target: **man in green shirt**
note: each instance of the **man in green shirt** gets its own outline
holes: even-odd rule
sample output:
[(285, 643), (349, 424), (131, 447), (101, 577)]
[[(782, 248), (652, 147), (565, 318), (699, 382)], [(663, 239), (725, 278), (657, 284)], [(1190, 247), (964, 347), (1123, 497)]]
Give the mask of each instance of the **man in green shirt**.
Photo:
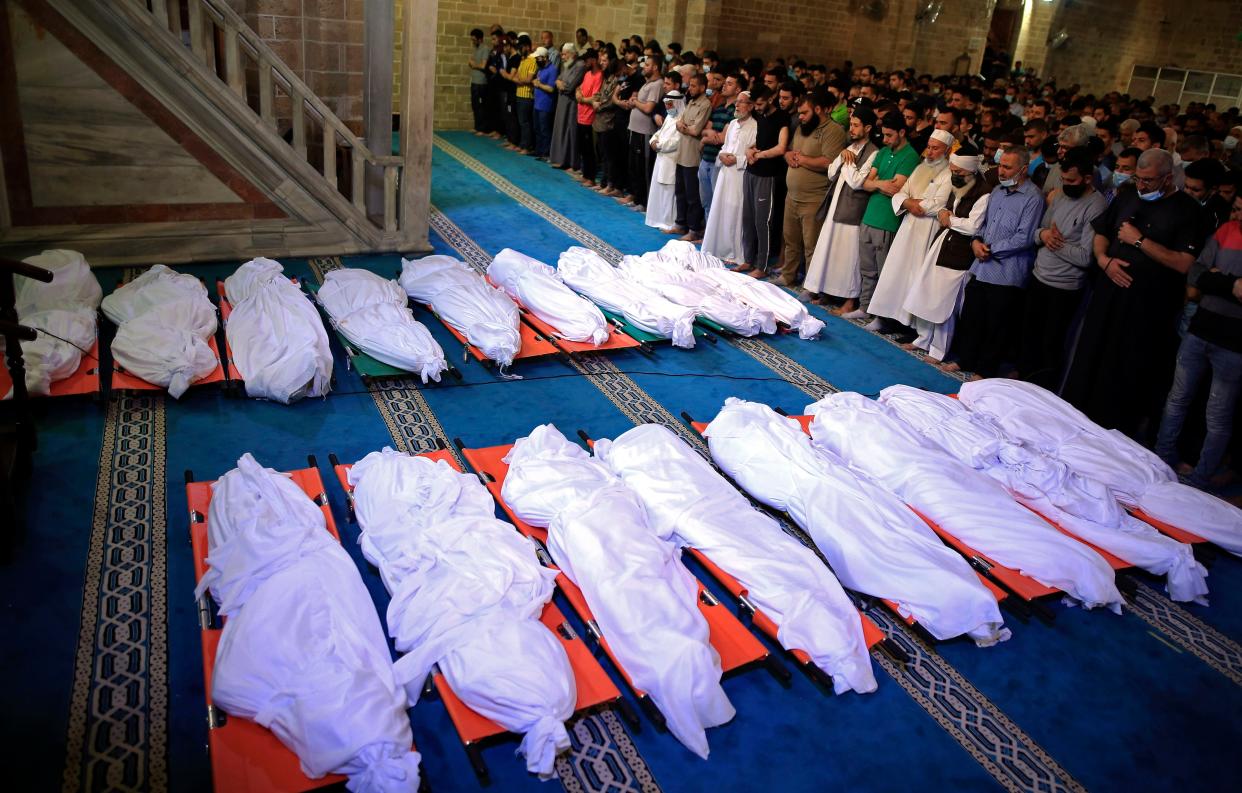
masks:
[(904, 118), (899, 112), (891, 111), (881, 119), (884, 147), (877, 154), (870, 173), (864, 182), (863, 189), (871, 193), (859, 230), (859, 266), (861, 278), (860, 308), (842, 316), (847, 319), (869, 318), (868, 309), (887, 254), (900, 223), (892, 207), (892, 196), (899, 192), (920, 161), (920, 155), (907, 142)]

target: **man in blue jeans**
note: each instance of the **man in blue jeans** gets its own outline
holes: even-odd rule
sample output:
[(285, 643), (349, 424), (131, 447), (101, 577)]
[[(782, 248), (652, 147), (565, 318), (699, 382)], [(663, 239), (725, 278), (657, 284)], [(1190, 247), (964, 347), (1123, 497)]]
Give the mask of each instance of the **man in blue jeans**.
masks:
[[(1200, 304), (1178, 351), (1174, 383), (1165, 405), (1155, 452), (1196, 487), (1207, 488), (1220, 465), (1230, 442), (1234, 411), (1242, 385), (1242, 196), (1234, 198), (1229, 222), (1223, 224), (1210, 239), (1188, 275), (1188, 282), (1200, 292)], [(1206, 436), (1196, 466), (1179, 465), (1177, 443), (1187, 412), (1193, 402), (1200, 382), (1210, 369), (1211, 385), (1205, 412)]]
[(557, 96), (556, 82), (558, 74), (558, 67), (554, 58), (550, 57), (548, 48), (540, 46), (534, 52), (538, 68), (533, 84), (534, 94), (535, 155), (538, 160), (546, 160), (549, 154)]

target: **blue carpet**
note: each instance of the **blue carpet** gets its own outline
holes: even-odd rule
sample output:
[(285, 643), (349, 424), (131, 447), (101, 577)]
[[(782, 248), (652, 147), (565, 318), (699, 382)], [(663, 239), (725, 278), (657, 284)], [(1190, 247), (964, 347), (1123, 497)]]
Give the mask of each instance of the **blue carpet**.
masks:
[[(615, 436), (634, 425), (603, 390), (561, 357), (521, 361), (513, 368), (524, 380), (504, 381), (472, 359), (463, 361), (461, 344), (429, 312), (417, 311), (463, 376), (408, 392), (381, 387), (375, 397), (344, 363), (345, 356), (334, 338), (336, 387), (331, 396), (287, 407), (226, 396), (215, 390), (192, 390), (180, 401), (164, 399), (165, 456), (155, 463), (165, 480), (168, 664), (167, 787), (181, 792), (210, 790), (200, 652), (182, 472), (191, 468), (199, 480), (220, 476), (247, 450), (272, 468), (300, 468), (315, 453), (345, 547), (354, 559), (382, 617), (389, 598), (357, 548), (358, 527), (347, 523), (344, 498), (327, 463), (330, 451), (349, 463), (432, 421), (470, 446), (507, 443), (550, 420), (568, 434), (581, 427), (596, 437)], [(1087, 789), (1233, 789), (1242, 771), (1235, 715), (1242, 709), (1242, 689), (1138, 618), (1057, 606), (1054, 626), (1010, 620), (1014, 639), (987, 651), (959, 641), (937, 646), (941, 656)], [(868, 696), (824, 697), (799, 673), (786, 691), (763, 670), (743, 671), (723, 683), (739, 714), (730, 724), (708, 732), (713, 756), (704, 763), (646, 723), (633, 740), (660, 787), (677, 793), (707, 790), (909, 790), (912, 783), (933, 790), (993, 790), (1001, 785), (963, 746), (968, 737), (951, 733), (877, 664), (878, 692)], [(60, 789), (81, 607), (105, 410), (83, 401), (41, 405), (41, 441), (28, 511), (30, 528), (15, 563), (0, 568), (4, 667), (10, 684), (0, 689), (0, 705), (8, 715), (0, 736), (17, 761), (14, 790)], [(435, 152), (432, 203), (488, 255), (509, 246), (551, 263), (576, 240), (573, 223), (626, 253), (659, 248), (669, 237), (643, 227), (640, 216), (572, 183), (567, 176), (469, 135), (447, 134), (446, 138), (504, 179), (533, 194), (569, 222), (551, 223), (439, 149)], [(723, 341), (686, 351), (658, 345), (650, 355), (624, 350), (607, 358), (642, 389), (634, 398), (676, 414), (685, 409), (707, 420), (731, 394), (799, 411), (810, 398), (745, 352)], [(789, 335), (762, 340), (837, 387), (870, 393), (897, 381), (950, 392), (957, 383), (877, 337), (816, 310), (829, 324), (823, 340), (808, 343)], [(479, 790), (443, 706), (431, 700), (410, 711), (414, 734), (432, 790)], [(1188, 610), (1230, 636), (1242, 638), (1242, 562), (1222, 556), (1211, 568), (1212, 607)], [(510, 740), (485, 749), (495, 790), (554, 789), (527, 777)], [(396, 256), (354, 256), (342, 262), (391, 277), (400, 265)], [(213, 282), (237, 266), (232, 262), (181, 268)], [(985, 735), (998, 728), (965, 717), (957, 729)], [(287, 260), (288, 273), (314, 278), (310, 261)], [(962, 692), (949, 680), (936, 695), (951, 702)], [(99, 271), (106, 291), (114, 287), (121, 270)], [(435, 252), (456, 254), (446, 240), (432, 234)], [(396, 417), (387, 424), (376, 400)]]
[[(1175, 649), (1138, 619), (1057, 607), (1057, 626), (1014, 624), (1015, 640), (985, 652), (959, 641), (942, 646), (943, 655), (1089, 787), (1138, 786), (1171, 780), (1206, 787), (1242, 769), (1225, 748), (1236, 733), (1227, 728), (1242, 692), (1193, 656)], [(443, 136), (497, 173), (625, 253), (660, 247), (668, 238), (642, 226), (638, 215), (597, 194), (574, 186), (567, 177), (527, 158), (505, 155), (489, 142), (466, 135)], [(437, 150), (434, 200), (462, 229), (491, 251), (503, 243), (553, 263), (557, 227), (507, 196), (457, 160)], [(790, 336), (763, 339), (838, 386), (872, 393), (893, 382), (906, 382), (952, 392), (957, 384), (892, 345), (848, 323), (830, 318), (826, 341), (807, 343)], [(691, 411), (710, 418), (724, 389), (700, 388), (701, 393), (687, 394), (675, 384), (664, 388), (636, 376), (650, 393), (673, 410), (697, 403)], [(739, 705), (739, 721), (712, 733), (713, 748), (747, 719), (743, 703), (753, 696), (759, 708), (764, 680), (751, 676), (730, 681), (730, 694)], [(1222, 629), (1231, 634), (1242, 608), (1218, 608), (1228, 597), (1214, 594), (1212, 611)], [(637, 739), (658, 774), (669, 751), (643, 735)], [(761, 400), (798, 410), (807, 400), (799, 393), (791, 394), (792, 403), (764, 388)], [(1238, 566), (1235, 559), (1221, 559), (1211, 581), (1215, 592)], [(702, 350), (690, 357), (666, 356), (661, 364), (704, 367)], [(695, 783), (727, 783), (735, 768), (717, 780), (697, 774)], [(1115, 761), (1099, 762), (1096, 747), (1108, 747)], [(759, 390), (747, 383), (731, 392), (745, 397)], [(487, 244), (483, 241), (498, 234), (507, 242)], [(518, 236), (531, 241), (524, 248), (511, 242)], [(1151, 718), (1168, 710), (1179, 710), (1166, 718)], [(915, 749), (921, 769), (927, 756)], [(760, 758), (780, 749), (770, 744)], [(1190, 709), (1177, 703), (1205, 702)], [(1132, 759), (1137, 748), (1143, 761)]]
[[(492, 141), (465, 133), (443, 133), (442, 137), (574, 223), (590, 231), (624, 254), (637, 254), (661, 248), (671, 237), (643, 224), (642, 216), (608, 198), (578, 186), (569, 175), (526, 157), (509, 156)], [(828, 313), (822, 307), (811, 306), (811, 313), (828, 324), (820, 340), (811, 345), (793, 335), (765, 336), (763, 340), (843, 390), (873, 394), (895, 381), (948, 393), (955, 392), (961, 383), (918, 361), (889, 342)], [(487, 212), (509, 199), (479, 177), (481, 184), (472, 189), (473, 182), (459, 178), (456, 170), (469, 170), (439, 148), (434, 153), (433, 200), (447, 213), (457, 218), (456, 207), (472, 203)], [(506, 229), (527, 232), (531, 216), (519, 213)], [(789, 410), (803, 408), (805, 400), (782, 406)], [(581, 242), (572, 240), (554, 253)], [(464, 214), (463, 223), (471, 223), (472, 213)], [(539, 229), (533, 233), (542, 240), (545, 230)], [(555, 266), (555, 254), (545, 261)]]
[(66, 721), (70, 708), (70, 687), (66, 682), (72, 680), (87, 551), (86, 539), (92, 522), (95, 474), (106, 407), (92, 404), (87, 398), (74, 398), (69, 402), (39, 404), (39, 447), (35, 456), (32, 482), (49, 496), (27, 500), (25, 537), (13, 563), (0, 569), (0, 630), (5, 638), (0, 645), (0, 667), (5, 671), (5, 684), (0, 687), (0, 709), (4, 714), (0, 734), (7, 755), (16, 761), (8, 763), (12, 790), (58, 790), (64, 761)]

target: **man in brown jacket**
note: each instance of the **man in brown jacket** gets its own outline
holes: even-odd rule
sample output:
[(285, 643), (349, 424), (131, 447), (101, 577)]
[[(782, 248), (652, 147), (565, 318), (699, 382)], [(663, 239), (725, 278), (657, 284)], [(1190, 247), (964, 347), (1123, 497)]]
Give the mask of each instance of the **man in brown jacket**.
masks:
[(706, 94), (706, 76), (700, 73), (691, 76), (688, 85), (688, 102), (677, 122), (677, 128), (681, 135), (676, 157), (677, 171), (677, 226), (685, 230), (685, 239), (694, 242), (701, 241), (705, 225), (705, 214), (699, 194), (698, 173), (702, 147), (702, 134), (710, 119), (711, 104)]
[(830, 115), (836, 104), (835, 96), (821, 85), (802, 99), (798, 107), (798, 123), (785, 158), (788, 168), (786, 175), (787, 194), (785, 204), (783, 233), (785, 249), (784, 261), (779, 280), (786, 286), (796, 286), (801, 283), (799, 271), (815, 249), (821, 224), (816, 220), (816, 214), (827, 192), (829, 182), (827, 174), (829, 166), (849, 141), (844, 128), (831, 120)]

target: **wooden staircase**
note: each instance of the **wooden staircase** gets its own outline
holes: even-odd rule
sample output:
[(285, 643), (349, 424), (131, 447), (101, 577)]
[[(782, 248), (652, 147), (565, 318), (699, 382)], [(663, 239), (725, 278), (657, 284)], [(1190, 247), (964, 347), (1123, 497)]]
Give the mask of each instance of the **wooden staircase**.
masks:
[[(13, 54), (14, 85), (5, 87), (5, 105), (15, 108), (24, 145), (0, 147), (6, 175), (26, 169), (28, 184), (7, 183), (0, 248), (21, 255), (47, 247), (81, 249), (93, 263), (164, 262), (385, 251), (427, 250), (427, 212), (430, 172), (430, 134), (402, 134), (412, 148), (401, 156), (371, 150), (223, 0), (13, 0), (0, 27)], [(78, 103), (65, 109), (64, 130), (38, 126), (40, 87)], [(77, 205), (77, 195), (55, 199), (59, 183), (48, 174), (78, 174), (90, 204)], [(176, 144), (180, 183), (174, 183), (169, 161), (143, 155)], [(88, 149), (85, 165), (70, 172), (56, 157)], [(431, 91), (426, 92), (424, 118), (404, 119), (430, 131)], [(44, 142), (60, 134), (68, 138), (61, 148)], [(117, 144), (130, 130), (135, 149)], [(125, 173), (114, 185), (103, 174)]]

